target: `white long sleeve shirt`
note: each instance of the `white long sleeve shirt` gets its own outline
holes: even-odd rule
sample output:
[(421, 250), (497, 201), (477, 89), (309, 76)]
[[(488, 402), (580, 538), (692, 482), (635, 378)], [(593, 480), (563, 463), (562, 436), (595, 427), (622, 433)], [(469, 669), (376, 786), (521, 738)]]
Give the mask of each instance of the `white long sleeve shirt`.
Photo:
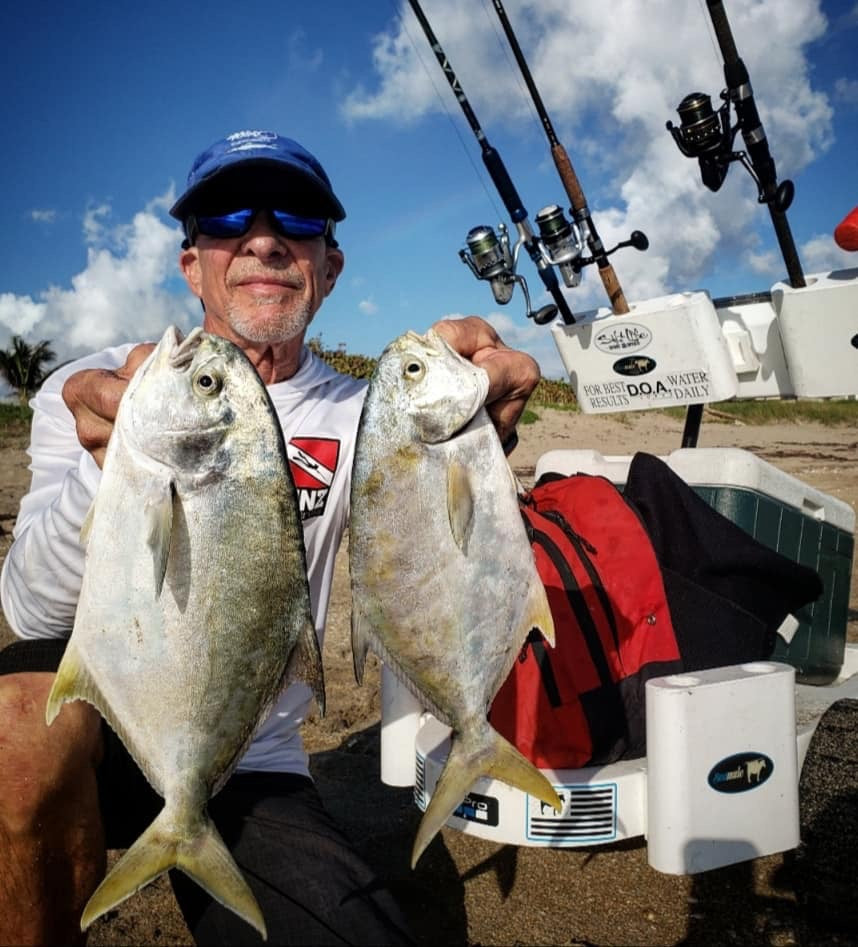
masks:
[[(61, 398), (62, 386), (71, 373), (87, 368), (117, 369), (124, 364), (132, 344), (111, 348), (71, 363), (52, 374), (31, 403), (34, 410), (30, 448), (32, 478), (30, 490), (22, 500), (13, 535), (15, 540), (4, 562), (0, 583), (3, 610), (13, 631), (21, 638), (66, 638), (71, 634), (84, 565), (84, 551), (80, 544), (80, 530), (98, 487), (102, 471), (77, 440), (73, 416)], [(298, 372), (288, 380), (267, 387), (282, 426), (302, 516), (312, 610), (321, 647), (337, 549), (348, 521), (350, 479), (357, 428), (366, 387), (364, 382), (339, 374), (305, 347)], [(240, 762), (238, 770), (266, 770), (308, 773), (307, 757), (298, 732), (310, 705), (311, 691), (302, 683), (287, 687)]]

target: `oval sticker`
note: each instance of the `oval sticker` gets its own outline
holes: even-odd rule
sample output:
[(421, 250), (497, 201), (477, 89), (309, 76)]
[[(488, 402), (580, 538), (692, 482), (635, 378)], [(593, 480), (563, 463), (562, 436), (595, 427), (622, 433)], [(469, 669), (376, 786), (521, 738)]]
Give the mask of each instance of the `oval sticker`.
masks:
[(620, 324), (614, 324), (598, 331), (594, 337), (594, 344), (598, 350), (610, 354), (632, 353), (639, 351), (646, 347), (652, 339), (652, 333), (647, 327), (642, 325), (624, 321)]
[(646, 374), (652, 371), (656, 368), (656, 364), (655, 360), (646, 356), (627, 356), (616, 361), (613, 365), (613, 371), (624, 376), (637, 376)]
[(772, 760), (762, 752), (744, 752), (724, 758), (712, 768), (708, 777), (709, 786), (720, 793), (738, 793), (754, 789), (766, 782), (770, 777), (774, 768)]

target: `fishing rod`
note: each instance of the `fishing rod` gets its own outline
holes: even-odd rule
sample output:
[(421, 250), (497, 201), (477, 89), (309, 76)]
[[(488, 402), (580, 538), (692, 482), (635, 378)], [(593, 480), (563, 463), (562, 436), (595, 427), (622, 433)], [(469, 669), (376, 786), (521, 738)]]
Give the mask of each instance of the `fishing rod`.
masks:
[[(578, 257), (574, 264), (579, 272), (586, 265), (597, 263), (600, 277), (615, 315), (629, 313), (629, 306), (608, 256), (620, 248), (632, 246), (641, 251), (648, 249), (649, 241), (641, 231), (633, 231), (629, 239), (606, 251), (591, 216), (582, 188), (567, 152), (557, 136), (501, 0), (492, 1), (547, 136), (555, 165), (570, 201), (574, 222), (586, 236), (587, 244), (591, 254), (590, 258)], [(560, 208), (553, 205), (542, 209), (535, 218), (540, 230), (543, 244), (551, 248), (555, 234), (568, 232), (569, 227)]]
[[(806, 285), (802, 269), (786, 215), (794, 196), (794, 184), (787, 179), (778, 184), (775, 165), (755, 102), (747, 68), (738, 53), (722, 0), (707, 0), (707, 5), (723, 59), (726, 89), (721, 92), (723, 104), (717, 111), (713, 109), (710, 96), (700, 92), (689, 93), (676, 108), (680, 119), (679, 128), (669, 121), (665, 124), (683, 155), (698, 159), (704, 185), (715, 193), (721, 186), (732, 162), (738, 160), (751, 175), (757, 185), (759, 202), (767, 204), (792, 287), (800, 288)], [(735, 136), (740, 129), (746, 151), (733, 151)], [(737, 124), (731, 128), (730, 105), (735, 107)]]
[[(538, 324), (545, 324), (554, 319), (559, 312), (565, 324), (573, 324), (575, 319), (563, 295), (553, 266), (559, 263), (566, 285), (575, 285), (575, 274), (566, 258), (561, 262), (550, 258), (543, 250), (529, 223), (527, 213), (499, 153), (490, 145), (460, 84), (418, 1), (408, 1), (481, 148), (483, 161), (519, 235), (514, 249), (510, 250), (508, 230), (502, 222), (499, 227), (500, 239), (491, 227), (479, 226), (472, 229), (466, 237), (467, 249), (460, 250), (460, 256), (477, 278), (489, 281), (497, 304), (506, 304), (511, 298), (515, 283), (520, 285), (525, 296), (528, 317)], [(532, 311), (526, 280), (515, 272), (520, 246), (525, 248), (555, 304)], [(579, 254), (581, 248), (572, 244), (565, 248), (566, 256)], [(558, 234), (558, 246), (563, 238)]]

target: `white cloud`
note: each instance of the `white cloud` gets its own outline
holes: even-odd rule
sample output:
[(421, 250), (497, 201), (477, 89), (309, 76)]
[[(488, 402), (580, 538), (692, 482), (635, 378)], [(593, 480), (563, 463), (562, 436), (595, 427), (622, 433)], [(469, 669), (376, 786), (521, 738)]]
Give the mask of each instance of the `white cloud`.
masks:
[(105, 228), (102, 220), (110, 216), (111, 210), (110, 204), (103, 203), (98, 205), (88, 207), (84, 214), (82, 225), (85, 243), (88, 245), (93, 245), (101, 241), (103, 237)]
[(319, 46), (312, 47), (308, 45), (308, 36), (304, 29), (299, 28), (292, 31), (287, 39), (286, 47), (287, 51), (287, 61), (290, 69), (297, 72), (306, 73), (315, 73), (321, 68), (324, 62), (324, 52)]
[(55, 209), (34, 209), (29, 212), (31, 219), (39, 223), (52, 223), (56, 220), (57, 213)]
[(83, 233), (89, 244), (86, 267), (72, 278), (70, 287), (51, 286), (36, 298), (8, 293), (0, 294), (0, 336), (18, 333), (30, 338), (51, 340), (59, 361), (123, 341), (159, 338), (166, 326), (173, 323), (185, 331), (199, 320), (199, 304), (188, 294), (175, 295), (169, 291), (168, 284), (177, 271), (176, 256), (180, 240), (175, 225), (165, 223), (159, 213), (174, 200), (172, 190), (153, 201), (130, 221), (108, 229), (104, 222), (110, 217), (110, 206), (105, 204), (88, 209), (84, 219)]
[(836, 80), (835, 85), (835, 94), (837, 101), (850, 106), (858, 105), (858, 80), (847, 78), (841, 78)]
[(366, 315), (374, 315), (378, 313), (379, 309), (378, 305), (370, 298), (366, 298), (358, 303), (358, 308), (360, 312)]
[(805, 273), (820, 273), (832, 270), (840, 270), (858, 267), (858, 259), (854, 253), (842, 250), (835, 242), (832, 235), (821, 234), (816, 236), (802, 244), (799, 252)]
[[(730, 196), (715, 200), (701, 182), (697, 163), (681, 156), (665, 129), (666, 118), (677, 120), (676, 105), (690, 90), (708, 91), (717, 107), (724, 82), (722, 59), (710, 24), (699, 4), (676, 0), (644, 5), (637, 0), (614, 0), (607, 29), (603, 0), (510, 0), (506, 8), (559, 138), (567, 143), (574, 164), (576, 154), (599, 160), (603, 181), (618, 198), (592, 212), (604, 245), (612, 246), (637, 228), (646, 231), (651, 249), (644, 255), (627, 249), (622, 255), (623, 287), (628, 298), (647, 298), (697, 286), (717, 255), (727, 247), (735, 255), (758, 254), (756, 226), (761, 225), (754, 183), (737, 163), (721, 189)], [(827, 25), (818, 0), (732, 0), (729, 15), (734, 36), (741, 37), (740, 52), (751, 73), (754, 91), (769, 140), (775, 142), (779, 178), (792, 176), (832, 145), (832, 109), (825, 95), (811, 87), (804, 47), (822, 35)], [(499, 133), (534, 125), (532, 106), (513, 60), (500, 51), (507, 48), (498, 20), (485, 4), (462, 4), (457, 0), (431, 0), (425, 11), (483, 127)], [(403, 124), (444, 109), (457, 116), (460, 110), (411, 10), (404, 2), (391, 30), (374, 38), (373, 61), (378, 81), (375, 89), (358, 88), (344, 101), (343, 114), (349, 120), (385, 119)], [(780, 279), (784, 263), (768, 254), (765, 275)], [(577, 309), (604, 301), (576, 290)]]

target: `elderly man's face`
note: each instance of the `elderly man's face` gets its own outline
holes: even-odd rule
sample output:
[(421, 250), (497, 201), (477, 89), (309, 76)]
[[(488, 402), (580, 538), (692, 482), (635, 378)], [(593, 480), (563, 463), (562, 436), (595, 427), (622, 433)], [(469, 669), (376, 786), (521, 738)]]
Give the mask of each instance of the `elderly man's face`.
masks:
[(302, 339), (307, 327), (326, 296), (331, 292), (344, 264), (344, 257), (340, 250), (330, 247), (322, 237), (300, 240), (284, 237), (272, 228), (267, 214), (258, 213), (247, 233), (237, 238), (216, 238), (200, 235), (194, 246), (182, 252), (180, 264), (190, 289), (206, 304), (205, 328), (240, 343), (245, 340), (257, 344), (276, 344)]

